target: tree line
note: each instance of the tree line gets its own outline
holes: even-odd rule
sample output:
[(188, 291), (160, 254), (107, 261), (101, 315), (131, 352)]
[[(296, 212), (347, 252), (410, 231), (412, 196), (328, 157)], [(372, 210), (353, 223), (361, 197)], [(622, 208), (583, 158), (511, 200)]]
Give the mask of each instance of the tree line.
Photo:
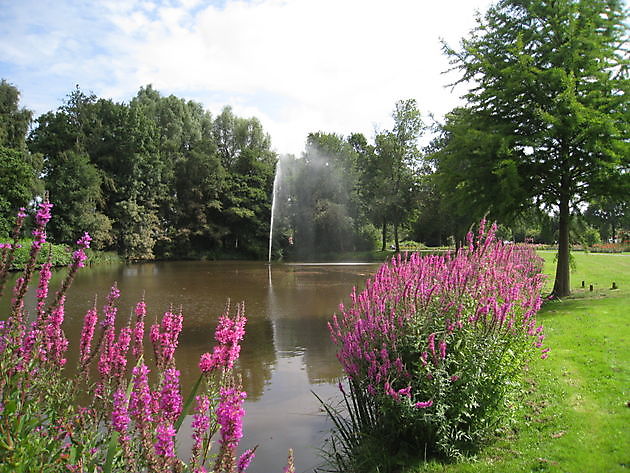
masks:
[[(442, 45), (458, 77), (455, 85), (468, 86), (464, 105), (449, 112), (442, 123), (425, 123), (415, 100), (401, 100), (394, 105), (392, 130), (378, 130), (371, 141), (361, 134), (310, 133), (302, 156), (277, 156), (258, 119), (236, 118), (228, 106), (214, 118), (200, 104), (172, 96), (165, 97), (147, 85), (126, 105), (74, 90), (60, 109), (40, 116), (29, 134), (30, 112), (18, 107), (19, 91), (4, 80), (0, 87), (0, 154), (3, 170), (0, 203), (0, 231), (8, 231), (7, 216), (16, 204), (45, 189), (57, 207), (51, 235), (58, 242), (70, 241), (79, 230), (90, 230), (100, 248), (115, 248), (129, 260), (234, 253), (260, 258), (266, 254), (273, 181), (277, 166), (282, 173), (277, 240), (273, 246), (288, 256), (302, 257), (331, 252), (393, 247), (398, 251), (402, 240), (410, 239), (434, 246), (461, 242), (470, 225), (485, 215), (503, 223), (498, 232), (504, 239), (557, 243), (560, 251), (554, 293), (561, 296), (569, 292), (569, 247), (577, 239), (614, 241), (628, 222), (630, 187), (627, 12), (621, 0), (500, 0), (478, 19), (476, 28), (456, 47)], [(422, 149), (418, 139), (429, 132), (434, 138)]]
[(171, 96), (163, 96), (149, 85), (140, 89), (137, 95), (127, 104), (100, 98), (77, 89), (71, 92), (62, 106), (37, 118), (33, 130), (27, 135), (30, 113), (17, 106), (18, 91), (4, 80), (0, 86), (3, 96), (10, 94), (9, 105), (3, 107), (2, 115), (20, 125), (14, 140), (1, 142), (4, 173), (11, 182), (10, 195), (3, 196), (2, 229), (6, 233), (12, 207), (29, 202), (33, 195), (46, 191), (56, 210), (48, 232), (55, 242), (72, 242), (79, 231), (88, 231), (93, 237), (93, 246), (98, 249), (115, 249), (128, 260), (226, 255), (236, 252), (253, 258), (263, 253), (269, 217), (269, 201), (276, 159), (268, 136), (257, 119), (236, 117), (228, 106), (215, 118), (198, 103)]

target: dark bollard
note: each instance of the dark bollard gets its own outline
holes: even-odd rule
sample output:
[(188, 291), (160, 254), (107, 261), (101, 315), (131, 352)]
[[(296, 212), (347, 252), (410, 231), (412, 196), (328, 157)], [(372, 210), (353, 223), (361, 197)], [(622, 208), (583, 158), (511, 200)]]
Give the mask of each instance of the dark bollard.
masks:
[(582, 288), (585, 288), (585, 281), (582, 281), (581, 284)]
[(589, 292), (593, 292), (594, 289), (593, 284), (590, 284), (589, 290), (591, 291)]

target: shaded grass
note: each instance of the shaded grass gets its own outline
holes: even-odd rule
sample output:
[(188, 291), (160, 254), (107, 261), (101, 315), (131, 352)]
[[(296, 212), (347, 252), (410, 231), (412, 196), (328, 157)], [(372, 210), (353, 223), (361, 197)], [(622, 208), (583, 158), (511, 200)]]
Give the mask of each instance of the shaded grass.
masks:
[[(572, 275), (573, 294), (570, 298), (546, 303), (538, 317), (545, 324), (546, 343), (552, 350), (547, 360), (536, 359), (527, 369), (525, 386), (516, 422), (509, 428), (499, 433), (497, 441), (483, 450), (476, 458), (453, 464), (419, 462), (407, 468), (408, 472), (621, 472), (630, 471), (630, 339), (630, 256), (593, 254), (575, 254), (576, 268)], [(541, 253), (545, 261), (545, 271), (550, 277), (547, 288), (551, 289), (555, 267), (553, 253)], [(619, 290), (610, 290), (613, 280), (617, 283)], [(592, 293), (589, 289), (591, 283), (595, 287)], [(586, 288), (580, 288), (584, 279)]]

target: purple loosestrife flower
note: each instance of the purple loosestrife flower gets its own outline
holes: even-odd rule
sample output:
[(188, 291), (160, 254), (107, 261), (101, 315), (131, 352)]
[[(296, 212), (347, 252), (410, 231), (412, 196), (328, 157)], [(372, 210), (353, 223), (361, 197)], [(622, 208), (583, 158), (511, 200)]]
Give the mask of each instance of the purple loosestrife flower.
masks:
[(136, 360), (143, 354), (144, 324), (144, 320), (146, 315), (146, 305), (143, 299), (137, 303), (135, 310), (136, 319), (133, 331), (133, 338), (132, 353)]
[(433, 401), (431, 400), (424, 402), (416, 402), (414, 405), (415, 408), (428, 408), (432, 406), (433, 405)]
[(43, 202), (39, 204), (39, 208), (36, 214), (35, 221), (37, 226), (41, 226), (42, 227), (46, 225), (51, 218), (51, 210), (54, 204), (47, 202)]
[(199, 363), (199, 368), (202, 373), (208, 373), (212, 371), (217, 365), (217, 360), (209, 353), (205, 353), (201, 355)]
[(86, 232), (84, 232), (84, 234), (76, 243), (80, 248), (86, 249), (90, 248), (90, 244), (92, 240), (91, 236)]
[(65, 296), (62, 296), (58, 305), (53, 310), (47, 320), (47, 324), (44, 329), (45, 341), (45, 348), (48, 359), (61, 367), (65, 365), (66, 360), (63, 356), (68, 346), (68, 341), (63, 331), (62, 326), (64, 319), (64, 310)]
[(163, 419), (174, 423), (182, 412), (182, 397), (180, 391), (180, 372), (173, 368), (168, 368), (165, 372), (160, 395), (159, 404), (160, 411)]
[(214, 347), (212, 354), (208, 353), (204, 353), (200, 358), (199, 367), (203, 373), (208, 373), (216, 369), (221, 368), (225, 370), (229, 370), (233, 368), (234, 362), (238, 359), (240, 352), (240, 342), (243, 338), (245, 333), (245, 325), (247, 320), (244, 314), (244, 307), (241, 303), (238, 307), (236, 316), (232, 319), (229, 315), (229, 306), (219, 319), (219, 322), (215, 331), (215, 339), (219, 344)]
[[(19, 362), (15, 369), (18, 371), (24, 371), (32, 357), (32, 351), (39, 336), (41, 332), (38, 327), (36, 322), (33, 322), (30, 329), (22, 339), (22, 342), (18, 352)], [(40, 356), (44, 355), (40, 353)]]
[(130, 423), (130, 419), (128, 409), (128, 400), (125, 392), (123, 389), (119, 389), (114, 392), (113, 397), (112, 420), (112, 426), (118, 433), (124, 434), (127, 430)]
[(47, 296), (48, 296), (49, 284), (52, 274), (51, 268), (52, 264), (49, 262), (42, 264), (40, 271), (40, 278), (38, 286), (36, 293), (37, 301), (37, 315), (38, 321), (44, 317), (44, 308)]
[(144, 363), (134, 367), (132, 371), (133, 387), (130, 398), (129, 406), (129, 410), (132, 417), (138, 424), (146, 426), (153, 421), (152, 408), (152, 396), (148, 381), (148, 375), (150, 371)]
[(152, 325), (150, 333), (158, 365), (162, 370), (172, 363), (174, 354), (178, 344), (178, 338), (182, 329), (183, 321), (183, 317), (181, 313), (175, 314), (169, 311), (165, 313), (160, 324), (156, 324)]
[(192, 438), (193, 438), (192, 461), (194, 464), (197, 460), (202, 447), (204, 438), (210, 427), (210, 416), (209, 418), (210, 401), (208, 397), (204, 395), (196, 396), (196, 404), (191, 427), (193, 431)]
[(242, 430), (242, 419), (245, 413), (242, 404), (246, 397), (246, 393), (235, 388), (228, 388), (222, 387), (220, 390), (220, 397), (219, 404), (217, 408), (217, 421), (220, 426), (221, 444), (230, 450), (234, 451), (243, 435)]
[(155, 451), (157, 455), (166, 459), (171, 459), (175, 458), (175, 445), (174, 440), (176, 433), (176, 431), (171, 423), (167, 422), (160, 422), (157, 427), (156, 432), (156, 441), (154, 445)]
[(101, 384), (109, 381), (111, 377), (115, 354), (115, 329), (112, 325), (105, 328), (100, 348), (100, 354), (98, 362), (98, 369), (101, 380)]
[(123, 378), (127, 364), (127, 352), (128, 352), (131, 340), (132, 332), (130, 327), (123, 327), (120, 331), (116, 343), (112, 346), (110, 362), (111, 366), (112, 376), (118, 380)]
[(253, 449), (249, 449), (244, 452), (240, 457), (237, 463), (237, 473), (244, 473), (247, 469), (255, 456), (255, 448)]
[(104, 313), (104, 318), (102, 323), (103, 327), (112, 327), (114, 326), (117, 313), (116, 301), (120, 298), (120, 291), (117, 287), (117, 283), (114, 283), (107, 297), (105, 305), (103, 309)]
[(81, 367), (85, 367), (90, 359), (91, 357), (91, 346), (98, 318), (96, 307), (92, 307), (85, 315), (80, 341), (80, 360), (79, 362)]
[(446, 358), (446, 351), (447, 345), (445, 341), (443, 340), (442, 339), (439, 343), (439, 345), (440, 359), (443, 360)]
[(428, 349), (431, 353), (435, 361), (436, 356), (435, 345), (435, 339), (436, 335), (435, 333), (431, 333), (428, 337)]

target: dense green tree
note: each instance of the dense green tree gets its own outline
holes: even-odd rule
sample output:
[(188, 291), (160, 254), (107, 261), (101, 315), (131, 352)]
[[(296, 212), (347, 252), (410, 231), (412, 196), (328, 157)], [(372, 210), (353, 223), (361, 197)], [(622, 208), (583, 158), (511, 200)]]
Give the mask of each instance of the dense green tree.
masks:
[(269, 229), (271, 198), (277, 155), (271, 149), (271, 141), (269, 135), (265, 133), (260, 122), (255, 118), (241, 118), (234, 115), (230, 107), (225, 107), (213, 122), (212, 133), (220, 162), (225, 172), (225, 184), (220, 193), (221, 212), (214, 212), (214, 221), (220, 221), (223, 226), (222, 245), (225, 250), (237, 250), (260, 257), (264, 256), (266, 252)]
[(216, 120), (198, 103), (171, 96), (164, 97), (150, 85), (142, 88), (129, 104), (117, 103), (84, 93), (77, 87), (62, 106), (39, 117), (29, 140), (29, 149), (42, 155), (45, 163), (44, 178), (52, 199), (59, 201), (52, 233), (57, 240), (66, 241), (77, 231), (90, 230), (97, 235), (102, 247), (111, 241), (113, 246), (129, 260), (141, 260), (156, 257), (181, 257), (228, 250), (259, 257), (266, 249), (269, 226), (271, 189), (277, 157), (271, 149), (270, 139), (257, 119), (236, 117), (227, 106)]
[(363, 135), (355, 134), (350, 136), (350, 142), (358, 156), (357, 161), (357, 168), (359, 172), (359, 180), (358, 191), (364, 210), (372, 222), (381, 229), (381, 251), (385, 251), (387, 243), (387, 229), (390, 222), (390, 217), (387, 205), (388, 198), (387, 185), (387, 175), (384, 171), (383, 163), (376, 151), (374, 146), (369, 144)]
[(18, 89), (10, 84), (4, 78), (0, 82), (0, 145), (7, 148), (23, 150), (25, 146), (25, 138), (32, 120), (32, 112), (27, 109), (19, 107), (19, 101), (20, 93)]
[(455, 69), (461, 72), (460, 82), (471, 82), (472, 87), (465, 97), (468, 102), (467, 108), (454, 111), (446, 120), (444, 148), (437, 156), (444, 189), (458, 194), (480, 213), (490, 210), (494, 216), (513, 215), (529, 206), (545, 206), (555, 209), (559, 217), (559, 254), (553, 294), (559, 297), (569, 294), (569, 222), (580, 203), (604, 194), (630, 195), (628, 180), (629, 154), (628, 127), (629, 122), (627, 58), (625, 51), (627, 32), (623, 2), (616, 0), (502, 0), (490, 9), (458, 50), (445, 47)]
[(608, 198), (603, 198), (590, 203), (584, 213), (585, 220), (590, 224), (598, 228), (600, 233), (600, 238), (604, 241), (616, 242), (618, 235), (618, 231), (622, 229), (630, 229), (630, 202), (626, 200), (621, 201)]
[(49, 224), (49, 231), (56, 241), (70, 243), (76, 240), (81, 231), (88, 231), (93, 238), (92, 245), (94, 249), (101, 249), (107, 247), (112, 243), (111, 229), (112, 225), (109, 218), (97, 210), (97, 206), (101, 203), (101, 179), (99, 171), (91, 162), (87, 153), (71, 149), (48, 157), (45, 168), (46, 176), (46, 187), (49, 193), (49, 198), (55, 207), (55, 217)]
[(34, 170), (23, 158), (23, 153), (17, 150), (12, 149), (0, 146), (0, 238), (8, 236), (14, 222), (17, 209), (21, 207), (26, 207), (33, 196), (31, 183), (35, 179)]
[(45, 186), (50, 200), (55, 206), (55, 217), (48, 226), (53, 241), (71, 243), (84, 231), (88, 231), (93, 237), (93, 248), (100, 249), (108, 247), (113, 241), (111, 215), (105, 215), (106, 203), (103, 196), (102, 182), (104, 174), (95, 164), (87, 149), (94, 151), (101, 142), (100, 133), (103, 125), (98, 116), (99, 103), (94, 95), (86, 95), (77, 87), (68, 97), (65, 103), (56, 111), (43, 114), (37, 120), (37, 127), (30, 133), (28, 145), (30, 149), (43, 157), (43, 171)]
[(395, 248), (398, 252), (400, 248), (399, 228), (410, 221), (413, 212), (417, 210), (417, 201), (420, 175), (426, 171), (418, 145), (418, 140), (424, 128), (423, 122), (415, 99), (397, 101), (393, 114), (394, 124), (393, 130), (377, 133), (373, 147), (368, 147), (359, 136), (354, 136), (352, 142), (359, 153), (358, 167), (360, 171), (361, 192), (362, 200), (371, 208), (370, 215), (374, 224), (382, 228), (382, 250), (385, 249), (387, 237), (387, 224), (393, 224)]
[(28, 152), (25, 139), (32, 119), (32, 112), (19, 106), (20, 91), (3, 79), (0, 82), (0, 236), (6, 235), (12, 226), (17, 209), (26, 205), (41, 191), (38, 177), (41, 167), (41, 161), (38, 156)]
[[(140, 89), (136, 97), (132, 100), (131, 105), (137, 108), (152, 121), (155, 126), (157, 143), (156, 152), (162, 167), (161, 176), (161, 185), (169, 191), (160, 193), (158, 201), (158, 214), (165, 231), (159, 249), (160, 253), (179, 253), (192, 250), (190, 237), (202, 245), (207, 228), (207, 208), (216, 203), (216, 197), (220, 191), (222, 179), (218, 178), (222, 173), (216, 158), (216, 147), (211, 136), (212, 120), (210, 113), (204, 110), (201, 104), (176, 97), (172, 95), (164, 97), (149, 85)], [(190, 189), (183, 183), (183, 179), (189, 179)], [(214, 179), (207, 178), (215, 175)]]

